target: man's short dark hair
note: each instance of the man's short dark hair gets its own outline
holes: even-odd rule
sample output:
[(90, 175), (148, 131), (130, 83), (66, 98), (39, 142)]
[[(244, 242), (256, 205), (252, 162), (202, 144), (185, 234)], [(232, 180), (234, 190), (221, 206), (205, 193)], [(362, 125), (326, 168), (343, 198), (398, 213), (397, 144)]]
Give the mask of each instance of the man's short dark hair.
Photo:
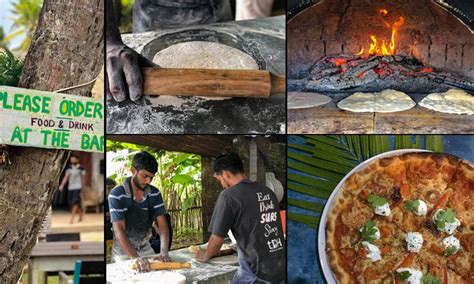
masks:
[(214, 162), (213, 169), (215, 173), (220, 173), (223, 171), (228, 171), (232, 173), (232, 174), (236, 174), (244, 172), (244, 168), (243, 163), (239, 156), (237, 154), (233, 153), (226, 153), (228, 154), (224, 154), (217, 157)]
[(70, 158), (74, 158), (73, 157), (77, 159), (79, 159), (79, 156), (76, 154), (72, 154), (71, 153)]
[(132, 166), (138, 171), (139, 171), (143, 169), (148, 171), (154, 174), (157, 172), (158, 166), (157, 162), (154, 156), (153, 156), (147, 152), (143, 151), (136, 154), (135, 155), (132, 161)]

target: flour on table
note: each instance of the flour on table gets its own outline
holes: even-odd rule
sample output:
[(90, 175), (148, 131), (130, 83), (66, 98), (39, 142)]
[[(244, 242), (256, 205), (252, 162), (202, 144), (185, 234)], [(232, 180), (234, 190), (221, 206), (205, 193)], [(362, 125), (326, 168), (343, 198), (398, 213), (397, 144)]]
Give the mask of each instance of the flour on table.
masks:
[(474, 115), (474, 97), (463, 90), (452, 89), (444, 93), (434, 93), (430, 94), (422, 100), (419, 104), (421, 106), (435, 111), (447, 113), (460, 114), (465, 114)]
[(186, 277), (178, 272), (162, 271), (154, 271), (147, 273), (140, 273), (132, 276), (129, 283), (151, 284), (186, 284)]
[[(214, 42), (198, 41), (191, 41), (176, 44), (162, 50), (155, 54), (153, 62), (165, 68), (188, 68), (211, 69), (245, 69), (258, 70), (259, 66), (253, 57), (238, 49), (222, 44)], [(171, 104), (169, 96), (160, 96), (157, 103), (164, 104)], [(217, 100), (230, 99), (229, 97), (201, 97), (210, 100)]]

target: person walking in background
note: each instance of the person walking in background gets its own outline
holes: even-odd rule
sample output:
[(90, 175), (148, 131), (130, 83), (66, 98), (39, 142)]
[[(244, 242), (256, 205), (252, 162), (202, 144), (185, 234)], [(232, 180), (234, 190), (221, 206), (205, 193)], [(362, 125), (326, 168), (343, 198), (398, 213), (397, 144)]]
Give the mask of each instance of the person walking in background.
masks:
[(73, 154), (70, 159), (70, 164), (66, 170), (65, 175), (59, 188), (60, 191), (63, 191), (67, 182), (68, 184), (68, 190), (67, 199), (71, 214), (70, 224), (73, 224), (75, 215), (79, 213), (79, 222), (82, 220), (84, 213), (81, 207), (81, 192), (86, 183), (85, 182), (85, 176), (86, 172), (84, 168), (80, 165), (78, 156)]

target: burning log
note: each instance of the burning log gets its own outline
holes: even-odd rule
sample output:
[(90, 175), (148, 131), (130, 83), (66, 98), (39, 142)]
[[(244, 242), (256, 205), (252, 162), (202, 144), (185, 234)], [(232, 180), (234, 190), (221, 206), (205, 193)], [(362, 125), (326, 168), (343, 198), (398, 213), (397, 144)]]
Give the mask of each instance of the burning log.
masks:
[(406, 92), (432, 92), (445, 91), (451, 87), (455, 87), (470, 91), (474, 91), (474, 83), (468, 79), (449, 73), (439, 71), (425, 65), (415, 57), (402, 54), (383, 56), (376, 55), (365, 57), (342, 54), (343, 55), (329, 56), (325, 57), (318, 61), (310, 68), (306, 78), (289, 82), (289, 87), (296, 86), (296, 89), (305, 89), (309, 91), (324, 92), (347, 91), (381, 91), (385, 89), (392, 88)]

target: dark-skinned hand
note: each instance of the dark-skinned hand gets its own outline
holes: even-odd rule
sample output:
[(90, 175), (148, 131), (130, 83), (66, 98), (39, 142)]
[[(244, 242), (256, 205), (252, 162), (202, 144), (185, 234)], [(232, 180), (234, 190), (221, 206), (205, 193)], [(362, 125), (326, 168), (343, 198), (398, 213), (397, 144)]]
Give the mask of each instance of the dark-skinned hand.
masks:
[(142, 67), (154, 67), (158, 66), (121, 42), (108, 42), (106, 46), (106, 93), (109, 98), (111, 97), (118, 102), (123, 102), (128, 98), (132, 101), (136, 101), (140, 99), (143, 94), (143, 76), (141, 70)]

